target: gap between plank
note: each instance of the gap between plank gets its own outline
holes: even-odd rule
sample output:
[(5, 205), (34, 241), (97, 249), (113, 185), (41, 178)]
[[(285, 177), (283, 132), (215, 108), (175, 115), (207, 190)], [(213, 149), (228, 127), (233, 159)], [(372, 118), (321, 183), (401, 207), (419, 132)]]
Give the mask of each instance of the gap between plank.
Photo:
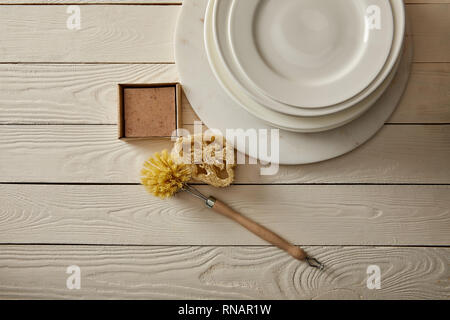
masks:
[[(117, 126), (117, 123), (85, 123), (87, 124), (81, 123), (2, 123), (0, 126), (67, 126), (71, 126), (69, 125), (76, 126)], [(406, 125), (417, 126), (441, 126), (450, 125), (450, 123), (445, 122), (441, 123), (435, 122), (437, 123), (429, 123), (409, 122), (399, 123), (391, 122), (387, 122), (383, 125), (395, 125), (402, 126)], [(188, 126), (192, 126), (195, 124), (187, 123), (182, 124)]]
[[(231, 186), (449, 186), (450, 183), (232, 183)], [(58, 185), (91, 186), (140, 186), (140, 183), (106, 183), (84, 182), (0, 182), (0, 185)], [(195, 186), (207, 186), (207, 184), (201, 183), (190, 183), (190, 185)]]
[[(0, 247), (3, 246), (69, 246), (79, 246), (102, 247), (170, 247), (212, 247), (216, 248), (239, 247), (247, 247), (270, 248), (276, 248), (272, 245), (242, 245), (244, 244), (236, 245), (169, 245), (156, 245), (134, 244), (103, 244), (81, 243), (0, 243)], [(450, 245), (346, 245), (335, 245), (331, 244), (319, 245), (315, 245), (301, 244), (301, 246), (314, 248), (333, 247), (350, 247), (371, 248), (375, 247), (380, 248), (386, 247), (395, 248), (450, 248)]]
[(133, 2), (128, 3), (124, 2), (125, 3), (95, 3), (97, 2), (87, 3), (72, 2), (62, 3), (1, 3), (0, 1), (0, 6), (67, 6), (71, 5), (84, 6), (181, 6), (182, 2), (152, 3), (131, 3)]
[(8, 64), (17, 65), (40, 65), (38, 64), (47, 65), (72, 65), (70, 64), (79, 65), (97, 65), (110, 64), (131, 65), (138, 65), (142, 64), (157, 65), (173, 65), (176, 63), (174, 62), (120, 62), (36, 62), (32, 61), (28, 62), (11, 62), (5, 61), (7, 62), (0, 62), (0, 65)]
[[(8, 64), (17, 65), (37, 65), (41, 64), (46, 65), (72, 65), (70, 64), (91, 65), (115, 64), (128, 65), (133, 65), (146, 64), (153, 65), (151, 64), (158, 65), (175, 65), (176, 63), (172, 61), (156, 62), (135, 62), (131, 61), (123, 62), (115, 62), (117, 61), (111, 62), (106, 61), (96, 62), (80, 62), (52, 61), (26, 61), (22, 62), (14, 61), (0, 61), (0, 65)], [(426, 61), (414, 61), (413, 64), (450, 64), (449, 60), (445, 62), (443, 61), (432, 61), (434, 62)]]

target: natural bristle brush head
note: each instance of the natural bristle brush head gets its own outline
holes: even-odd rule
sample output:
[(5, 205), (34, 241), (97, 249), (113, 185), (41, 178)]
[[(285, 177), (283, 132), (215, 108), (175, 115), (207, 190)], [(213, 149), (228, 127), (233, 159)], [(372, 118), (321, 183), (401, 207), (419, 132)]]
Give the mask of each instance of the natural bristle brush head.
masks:
[(165, 150), (160, 153), (156, 153), (144, 163), (144, 167), (141, 172), (141, 181), (142, 183), (150, 193), (160, 198), (165, 199), (171, 197), (181, 189), (183, 188), (185, 184), (191, 179), (191, 171), (188, 165), (176, 163), (168, 152), (169, 151)]

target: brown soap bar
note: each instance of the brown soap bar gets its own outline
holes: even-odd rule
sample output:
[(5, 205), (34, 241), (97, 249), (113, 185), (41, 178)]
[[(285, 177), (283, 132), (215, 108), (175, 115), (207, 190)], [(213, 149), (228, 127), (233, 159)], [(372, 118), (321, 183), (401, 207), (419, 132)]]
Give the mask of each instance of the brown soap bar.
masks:
[(166, 137), (171, 136), (176, 127), (176, 97), (175, 86), (167, 86), (169, 87), (139, 88), (124, 88), (123, 95), (124, 111), (125, 137), (129, 138), (152, 137)]

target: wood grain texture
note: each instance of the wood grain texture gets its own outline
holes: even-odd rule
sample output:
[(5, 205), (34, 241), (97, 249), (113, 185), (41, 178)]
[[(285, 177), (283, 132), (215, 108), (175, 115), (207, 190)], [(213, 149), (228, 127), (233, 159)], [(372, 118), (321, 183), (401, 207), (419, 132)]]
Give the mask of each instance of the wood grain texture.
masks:
[(450, 123), (450, 64), (446, 63), (416, 63), (412, 65), (411, 74), (407, 88), (399, 105), (393, 115), (387, 123)]
[[(0, 27), (3, 31), (0, 35), (2, 46), (0, 62), (174, 62), (173, 51), (173, 33), (180, 6), (143, 6), (91, 5), (82, 7), (82, 28), (76, 32), (66, 29), (66, 6), (57, 5), (39, 6), (7, 5), (0, 12)], [(415, 50), (414, 62), (450, 62), (450, 51), (449, 4), (416, 4), (407, 5), (407, 11), (411, 18)]]
[(117, 112), (118, 100), (117, 87), (118, 83), (148, 83), (177, 82), (178, 78), (175, 65), (162, 64), (115, 64), (41, 65), (19, 64), (2, 64), (0, 70), (0, 124), (18, 123), (23, 124), (117, 124), (118, 117)]
[[(183, 0), (39, 0), (34, 2), (30, 0), (1, 0), (0, 4), (36, 4), (36, 2), (40, 4), (68, 4), (66, 3), (75, 4), (101, 4), (105, 3), (110, 4), (162, 4), (182, 4)], [(441, 4), (450, 3), (450, 0), (404, 0), (404, 4)]]
[[(450, 248), (338, 247), (306, 247), (307, 251), (325, 263), (328, 268), (321, 272), (293, 259), (285, 253), (273, 247), (107, 247), (85, 246), (0, 246), (0, 297), (14, 299), (30, 298), (35, 299), (69, 299), (110, 299), (114, 298), (129, 299), (449, 299), (449, 270)], [(68, 290), (66, 286), (66, 267), (77, 264), (81, 269), (81, 290)], [(367, 269), (368, 265), (378, 265), (381, 270), (381, 290), (371, 290), (367, 288)]]
[[(103, 185), (0, 185), (0, 243), (109, 244), (148, 245), (262, 245), (266, 243), (233, 222), (208, 209), (202, 202), (186, 194), (181, 194), (170, 200), (160, 200), (149, 195), (142, 186)], [(244, 215), (273, 230), (295, 244), (322, 245), (450, 245), (450, 186), (357, 186), (235, 186), (222, 190), (204, 186), (197, 187), (205, 194), (212, 194)]]
[(11, 181), (16, 179), (12, 177), (20, 172), (20, 176), (27, 177), (22, 181), (52, 182), (93, 182), (98, 179), (107, 182), (138, 182), (138, 176), (144, 161), (155, 152), (171, 148), (172, 142), (168, 139), (143, 140), (126, 142), (117, 139), (117, 126), (95, 126), (73, 125), (62, 126), (56, 125), (54, 126), (0, 126), (0, 180)]
[(66, 25), (66, 21), (69, 16), (66, 12), (66, 6), (29, 6), (11, 5), (2, 7), (0, 11), (0, 41), (2, 45), (0, 57), (0, 62), (94, 62), (166, 62), (173, 61), (173, 43), (172, 39), (176, 20), (179, 10), (179, 6), (134, 6), (92, 5), (81, 7), (81, 30), (69, 30)]
[[(403, 124), (412, 123), (450, 123), (450, 64), (446, 63), (413, 63), (409, 83), (400, 103), (394, 113), (386, 123), (399, 123)], [(200, 120), (190, 105), (186, 97), (183, 101), (183, 124), (188, 125)]]
[[(372, 141), (348, 155), (315, 165), (282, 167), (276, 176), (260, 177), (258, 166), (241, 166), (237, 173), (238, 183), (336, 183), (340, 185), (236, 185), (222, 191), (199, 185), (206, 194), (212, 193), (239, 210), (298, 244), (320, 245), (305, 249), (328, 266), (326, 272), (319, 272), (295, 261), (282, 251), (269, 246), (249, 247), (263, 243), (235, 224), (203, 207), (200, 202), (184, 194), (167, 202), (152, 198), (138, 185), (66, 185), (70, 182), (118, 183), (137, 182), (142, 161), (153, 152), (172, 146), (168, 140), (142, 141), (128, 143), (116, 141), (116, 84), (120, 82), (137, 83), (177, 81), (176, 65), (146, 63), (173, 63), (173, 32), (180, 5), (160, 5), (182, 2), (175, 0), (0, 0), (0, 23), (0, 182), (18, 182), (12, 185), (0, 184), (0, 298), (40, 298), (219, 299), (450, 299), (449, 265), (450, 248), (398, 247), (394, 246), (449, 246), (450, 185), (341, 185), (347, 183), (385, 183), (450, 184), (450, 125), (387, 125)], [(407, 92), (389, 123), (445, 124), (450, 122), (450, 0), (405, 0), (415, 42), (415, 62)], [(67, 3), (82, 5), (82, 29), (74, 32), (66, 29)], [(66, 268), (74, 263), (82, 269), (82, 290), (66, 290)], [(367, 266), (377, 264), (382, 270), (382, 290), (367, 290)], [(183, 104), (183, 120), (188, 128), (197, 118), (186, 99)], [(62, 185), (27, 185), (20, 182), (58, 182)], [(180, 245), (211, 245), (201, 247), (175, 246)]]
[[(174, 82), (179, 81), (175, 65), (159, 64), (52, 64), (48, 65), (22, 64), (0, 64), (0, 124), (117, 124), (117, 83), (139, 83)], [(450, 123), (450, 63), (417, 63), (413, 66), (408, 88), (397, 110), (387, 123)], [(199, 119), (185, 96), (182, 100), (182, 123), (189, 125)]]
[(281, 166), (277, 174), (272, 176), (261, 176), (259, 167), (250, 165), (237, 167), (237, 182), (278, 183), (445, 183), (449, 183), (450, 171), (450, 125), (434, 126), (386, 125), (374, 138), (350, 153), (337, 158), (322, 162), (308, 165), (288, 166)]
[[(0, 182), (52, 182), (135, 183), (139, 181), (139, 173), (143, 162), (152, 154), (165, 148), (171, 148), (172, 142), (168, 139), (127, 142), (117, 140), (116, 126), (104, 125), (53, 125), (49, 126), (21, 125), (2, 125), (0, 129)], [(281, 166), (277, 174), (272, 176), (261, 176), (258, 165), (239, 165), (236, 174), (236, 183), (450, 183), (450, 125), (387, 125), (370, 141), (349, 154), (324, 162), (309, 165), (289, 166)]]
[(165, 4), (181, 4), (183, 0), (33, 0), (0, 0), (0, 4), (26, 4), (31, 5), (42, 4), (40, 5), (49, 4), (112, 4), (125, 5), (148, 4), (154, 4), (158, 5)]
[[(90, 3), (95, 4), (101, 4), (105, 3), (110, 4), (162, 4), (182, 4), (183, 0), (38, 0), (38, 4), (64, 4), (68, 3), (73, 4), (86, 4)], [(404, 3), (409, 4), (435, 4), (450, 3), (450, 0), (404, 0)], [(37, 3), (30, 0), (1, 0), (0, 4), (35, 4)]]
[(414, 62), (450, 62), (450, 4), (416, 4), (406, 6), (406, 11), (409, 18), (414, 44)]
[(426, 4), (424, 5), (431, 4), (446, 4), (450, 3), (450, 0), (404, 0), (404, 3), (407, 4)]

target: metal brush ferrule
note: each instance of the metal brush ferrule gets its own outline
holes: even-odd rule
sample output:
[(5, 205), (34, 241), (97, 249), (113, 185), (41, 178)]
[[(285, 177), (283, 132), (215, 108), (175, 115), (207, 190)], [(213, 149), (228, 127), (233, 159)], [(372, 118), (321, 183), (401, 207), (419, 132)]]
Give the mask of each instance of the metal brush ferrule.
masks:
[(210, 208), (213, 208), (216, 202), (216, 199), (214, 197), (210, 196), (205, 202), (206, 206)]
[(208, 197), (207, 197), (204, 195), (199, 191), (193, 187), (188, 184), (184, 184), (183, 188), (181, 190), (187, 192), (200, 199), (204, 200), (207, 207), (209, 208), (213, 208), (217, 200), (213, 197), (212, 196)]

